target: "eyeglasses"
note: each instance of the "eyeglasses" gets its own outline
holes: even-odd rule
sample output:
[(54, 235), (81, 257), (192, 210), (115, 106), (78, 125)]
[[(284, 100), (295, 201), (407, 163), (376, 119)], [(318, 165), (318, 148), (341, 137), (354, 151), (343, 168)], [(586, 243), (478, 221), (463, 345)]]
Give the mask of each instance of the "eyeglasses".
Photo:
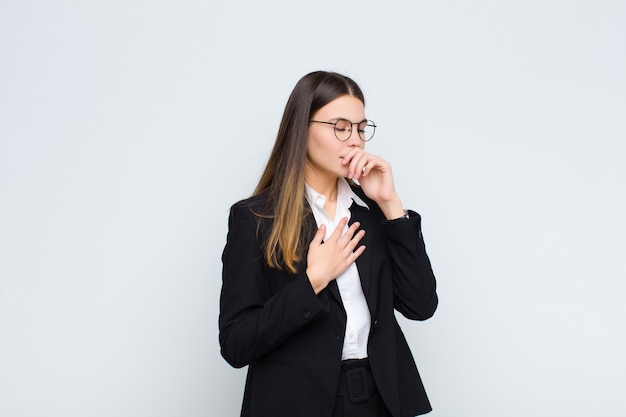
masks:
[(336, 138), (340, 141), (346, 141), (351, 137), (353, 124), (357, 126), (359, 137), (362, 141), (366, 142), (372, 139), (374, 135), (376, 126), (372, 120), (363, 120), (363, 121), (354, 123), (346, 119), (340, 118), (333, 122), (313, 120), (309, 120), (309, 122), (321, 123), (331, 125), (334, 127), (334, 131)]

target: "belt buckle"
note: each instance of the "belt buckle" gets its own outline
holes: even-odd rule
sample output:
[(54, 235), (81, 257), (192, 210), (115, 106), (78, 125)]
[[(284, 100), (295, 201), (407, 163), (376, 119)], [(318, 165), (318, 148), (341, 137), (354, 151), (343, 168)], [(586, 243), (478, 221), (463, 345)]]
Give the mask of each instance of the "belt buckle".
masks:
[(346, 372), (346, 382), (348, 390), (350, 401), (353, 403), (361, 402), (366, 400), (370, 397), (366, 379), (366, 370), (363, 368), (356, 368)]

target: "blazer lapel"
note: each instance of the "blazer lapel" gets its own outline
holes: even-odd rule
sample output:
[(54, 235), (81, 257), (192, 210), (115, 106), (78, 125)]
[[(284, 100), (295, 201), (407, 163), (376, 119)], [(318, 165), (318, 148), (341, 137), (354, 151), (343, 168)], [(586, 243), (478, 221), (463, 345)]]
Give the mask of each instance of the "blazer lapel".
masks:
[(357, 260), (356, 262), (362, 288), (371, 311), (372, 309), (372, 304), (369, 297), (371, 294), (371, 265), (374, 246), (372, 239), (372, 234), (368, 234), (367, 232), (370, 228), (372, 219), (368, 212), (368, 209), (357, 204), (354, 202), (350, 208), (351, 214), (350, 224), (358, 221), (361, 223), (360, 228), (365, 230), (366, 234), (358, 245), (365, 245), (366, 249)]

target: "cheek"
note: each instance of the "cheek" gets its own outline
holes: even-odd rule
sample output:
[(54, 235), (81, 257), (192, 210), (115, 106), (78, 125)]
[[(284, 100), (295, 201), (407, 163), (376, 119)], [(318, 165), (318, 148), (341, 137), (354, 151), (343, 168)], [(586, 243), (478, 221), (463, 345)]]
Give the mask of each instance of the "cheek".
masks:
[(320, 135), (309, 135), (307, 146), (307, 154), (313, 158), (317, 157), (326, 158), (327, 156), (338, 152), (334, 143), (330, 142), (327, 137)]

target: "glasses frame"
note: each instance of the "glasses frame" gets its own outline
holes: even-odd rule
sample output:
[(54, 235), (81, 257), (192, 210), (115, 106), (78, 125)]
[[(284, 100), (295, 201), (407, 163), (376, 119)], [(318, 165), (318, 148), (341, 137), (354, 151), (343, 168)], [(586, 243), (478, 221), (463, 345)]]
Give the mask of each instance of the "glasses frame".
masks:
[[(353, 130), (353, 126), (356, 125), (359, 139), (364, 142), (370, 141), (374, 136), (377, 125), (371, 120), (365, 119), (359, 122), (351, 122), (350, 120), (343, 118), (338, 118), (333, 122), (329, 121), (309, 120), (309, 122), (320, 123), (334, 126), (333, 129), (336, 139), (342, 142), (348, 141), (351, 137)], [(337, 122), (346, 122), (350, 124), (350, 131), (347, 138), (343, 139), (340, 139), (337, 133)], [(367, 126), (373, 128), (372, 134), (366, 140), (358, 127), (361, 123), (365, 122)]]

